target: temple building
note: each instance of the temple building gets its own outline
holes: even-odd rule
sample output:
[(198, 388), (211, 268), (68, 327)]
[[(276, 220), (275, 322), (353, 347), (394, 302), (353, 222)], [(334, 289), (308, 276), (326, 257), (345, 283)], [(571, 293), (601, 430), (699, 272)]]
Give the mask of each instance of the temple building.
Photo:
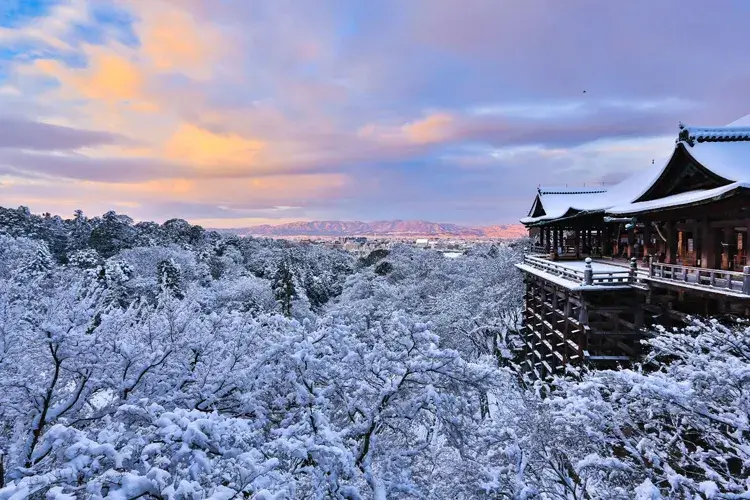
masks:
[(526, 358), (530, 371), (541, 377), (576, 363), (626, 363), (639, 353), (640, 341), (647, 327), (657, 324), (671, 326), (686, 322), (687, 315), (748, 315), (750, 306), (750, 268), (747, 261), (750, 230), (750, 115), (725, 127), (710, 128), (692, 127), (680, 124), (674, 152), (663, 166), (640, 171), (614, 186), (581, 188), (539, 187), (527, 217), (522, 219), (536, 245), (518, 266), (524, 273), (527, 287), (525, 320)]

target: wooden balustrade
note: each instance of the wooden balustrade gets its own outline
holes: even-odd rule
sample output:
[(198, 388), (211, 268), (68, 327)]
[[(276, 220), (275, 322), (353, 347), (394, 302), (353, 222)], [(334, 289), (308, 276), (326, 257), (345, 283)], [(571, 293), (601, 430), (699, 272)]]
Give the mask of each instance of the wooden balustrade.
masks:
[(688, 284), (711, 289), (718, 289), (736, 292), (750, 295), (750, 266), (745, 266), (742, 272), (703, 268), (672, 264), (657, 263), (652, 261), (649, 265), (648, 277)]
[(633, 279), (631, 271), (627, 270), (619, 271), (614, 271), (594, 270), (591, 266), (591, 259), (586, 259), (587, 267), (582, 270), (571, 267), (567, 265), (554, 262), (541, 257), (530, 255), (525, 255), (523, 263), (552, 275), (560, 277), (567, 280), (587, 285), (628, 285)]
[(703, 268), (674, 264), (650, 262), (648, 270), (638, 269), (633, 259), (631, 259), (630, 268), (621, 271), (595, 270), (591, 265), (591, 259), (586, 259), (586, 266), (582, 269), (563, 263), (551, 261), (541, 256), (525, 255), (523, 263), (553, 276), (584, 285), (625, 285), (638, 283), (650, 279), (657, 279), (718, 291), (723, 291), (750, 295), (750, 266), (744, 266), (742, 272)]

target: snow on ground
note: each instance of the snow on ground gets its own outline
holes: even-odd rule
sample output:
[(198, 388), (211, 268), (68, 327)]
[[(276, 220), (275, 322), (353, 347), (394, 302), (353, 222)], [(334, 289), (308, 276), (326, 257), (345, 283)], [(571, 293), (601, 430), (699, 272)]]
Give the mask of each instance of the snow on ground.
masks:
[[(608, 264), (596, 261), (592, 261), (591, 265), (594, 272), (621, 272), (628, 270), (622, 266)], [(555, 261), (555, 264), (575, 270), (584, 271), (586, 267), (586, 262), (582, 260), (580, 261)]]

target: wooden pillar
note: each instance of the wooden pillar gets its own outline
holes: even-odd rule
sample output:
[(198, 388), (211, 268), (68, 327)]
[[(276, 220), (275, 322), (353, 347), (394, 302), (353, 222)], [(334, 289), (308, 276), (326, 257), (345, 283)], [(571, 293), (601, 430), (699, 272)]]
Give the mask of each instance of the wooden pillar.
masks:
[(643, 235), (643, 261), (647, 260), (648, 256), (653, 253), (653, 250), (651, 242), (651, 224), (647, 221), (644, 226)]
[(634, 249), (635, 241), (635, 225), (634, 223), (630, 229), (628, 229), (627, 238), (627, 255), (628, 259), (635, 257), (635, 247)]
[(570, 293), (566, 288), (565, 293), (564, 318), (563, 331), (562, 329), (563, 338), (563, 350), (564, 362), (567, 366), (569, 358), (571, 354), (569, 350), (568, 343), (567, 341), (569, 337), (570, 316), (571, 316), (572, 307), (570, 299)]
[(609, 225), (605, 225), (603, 229), (600, 230), (600, 243), (602, 256), (611, 256), (611, 228)]
[(703, 243), (701, 239), (701, 227), (697, 220), (693, 224), (693, 252), (695, 255), (695, 266), (699, 267), (703, 265), (701, 258), (701, 253), (703, 253)]
[(611, 246), (611, 254), (614, 258), (619, 252), (619, 241), (620, 225), (616, 224), (612, 227), (612, 231), (609, 238)]
[(574, 237), (574, 241), (576, 258), (580, 258), (581, 250), (581, 230), (579, 229), (575, 229)]
[(585, 301), (581, 295), (579, 312), (578, 319), (579, 323), (583, 326), (588, 326), (588, 319), (589, 319), (587, 306)]
[(644, 310), (642, 304), (638, 302), (636, 302), (633, 307), (634, 307), (634, 324), (636, 331), (640, 331), (644, 326)]
[(721, 268), (724, 270), (731, 270), (733, 266), (732, 258), (734, 251), (734, 244), (733, 240), (734, 232), (732, 227), (724, 227), (723, 230), (722, 259), (722, 264)]
[(677, 254), (677, 233), (676, 224), (673, 220), (666, 223), (666, 236), (667, 240), (666, 245), (666, 263), (671, 264), (676, 264)]
[(701, 267), (706, 268), (714, 268), (716, 259), (715, 255), (716, 243), (714, 229), (711, 227), (708, 219), (703, 219), (701, 222)]
[(552, 228), (553, 240), (553, 244), (552, 253), (553, 253), (557, 254), (559, 245), (559, 241), (558, 236), (559, 236), (557, 228)]

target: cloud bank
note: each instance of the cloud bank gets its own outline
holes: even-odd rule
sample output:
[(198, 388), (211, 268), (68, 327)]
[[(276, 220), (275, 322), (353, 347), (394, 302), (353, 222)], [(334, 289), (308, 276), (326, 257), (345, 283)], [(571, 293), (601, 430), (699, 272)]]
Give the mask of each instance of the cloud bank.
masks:
[(746, 63), (748, 4), (723, 0), (710, 5), (693, 0), (654, 2), (638, 0), (616, 5), (585, 0), (558, 1), (435, 0), (352, 2), (342, 0), (227, 2), (203, 0), (72, 0), (25, 7), (0, 6), (0, 203), (66, 214), (78, 208), (94, 214), (118, 206), (137, 218), (161, 220), (179, 216), (224, 227), (297, 219), (365, 219), (416, 218), (472, 224), (510, 223), (523, 215), (538, 183), (572, 184), (609, 182), (669, 156), (679, 120), (700, 125), (721, 125), (750, 112), (750, 67)]

